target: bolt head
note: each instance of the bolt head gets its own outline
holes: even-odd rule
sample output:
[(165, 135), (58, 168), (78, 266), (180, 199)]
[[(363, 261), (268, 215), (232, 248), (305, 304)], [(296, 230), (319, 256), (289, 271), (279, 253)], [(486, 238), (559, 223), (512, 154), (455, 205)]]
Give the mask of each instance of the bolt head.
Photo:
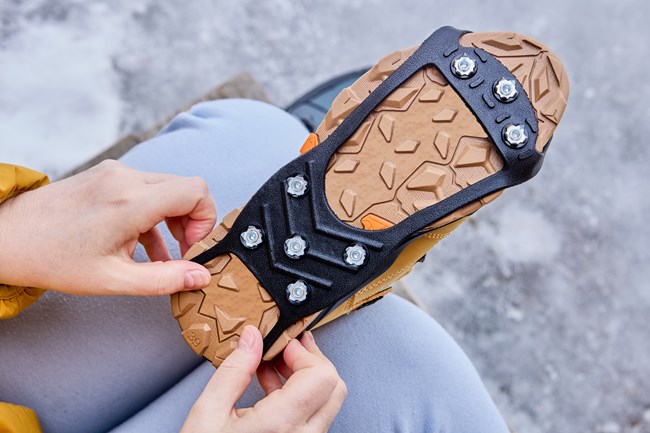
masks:
[(297, 280), (296, 282), (292, 283), (287, 286), (286, 294), (288, 299), (291, 304), (297, 305), (302, 303), (306, 300), (309, 291), (308, 287), (303, 280)]
[(354, 267), (358, 267), (362, 266), (365, 262), (367, 253), (366, 249), (363, 245), (359, 244), (355, 244), (347, 247), (344, 254), (344, 259), (347, 264)]
[(472, 77), (476, 73), (478, 66), (476, 60), (465, 53), (453, 59), (451, 66), (452, 71), (456, 76), (460, 78), (465, 79)]
[(247, 230), (241, 233), (240, 238), (241, 242), (246, 248), (253, 249), (257, 248), (263, 241), (263, 235), (262, 231), (258, 228), (254, 226), (248, 226)]
[(287, 193), (294, 197), (298, 197), (304, 195), (306, 191), (308, 184), (307, 180), (301, 175), (296, 175), (287, 179)]
[(499, 100), (503, 102), (511, 102), (517, 98), (518, 94), (515, 81), (504, 78), (502, 78), (494, 84), (493, 90), (495, 97)]
[(284, 250), (287, 256), (291, 258), (297, 259), (304, 255), (307, 247), (307, 243), (305, 239), (298, 235), (296, 235), (284, 241)]
[(515, 124), (509, 124), (504, 128), (503, 133), (503, 138), (507, 145), (513, 148), (517, 149), (522, 147), (527, 143), (528, 137), (525, 129), (523, 125)]

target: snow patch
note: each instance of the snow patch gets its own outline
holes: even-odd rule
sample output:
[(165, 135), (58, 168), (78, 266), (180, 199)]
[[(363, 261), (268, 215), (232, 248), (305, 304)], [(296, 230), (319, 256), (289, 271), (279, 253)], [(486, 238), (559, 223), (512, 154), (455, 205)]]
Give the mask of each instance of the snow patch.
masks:
[(561, 249), (562, 236), (557, 226), (550, 223), (541, 212), (526, 208), (517, 203), (512, 203), (499, 212), (495, 225), (484, 224), (480, 226), (480, 233), (488, 242), (499, 257), (513, 263), (547, 263), (552, 261)]
[(28, 166), (56, 177), (91, 158), (118, 139), (121, 111), (122, 107), (117, 86), (117, 79), (111, 63), (112, 54), (119, 44), (119, 26), (109, 33), (100, 30), (117, 24), (99, 8), (92, 10), (74, 25), (48, 22), (27, 24), (16, 36), (7, 41), (6, 48), (0, 51), (0, 89), (7, 89), (0, 92), (0, 161)]
[(425, 303), (429, 304), (433, 302), (442, 304), (457, 299), (462, 299), (465, 295), (465, 290), (455, 273), (444, 270), (437, 273), (433, 276), (425, 272), (423, 266), (417, 266), (414, 271), (403, 278), (404, 282), (420, 296)]

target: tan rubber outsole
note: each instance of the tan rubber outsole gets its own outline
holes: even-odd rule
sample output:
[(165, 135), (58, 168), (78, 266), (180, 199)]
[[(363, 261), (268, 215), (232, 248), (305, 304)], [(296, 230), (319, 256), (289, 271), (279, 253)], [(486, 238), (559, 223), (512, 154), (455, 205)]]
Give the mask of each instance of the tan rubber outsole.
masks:
[[(410, 215), (443, 199), (499, 171), (504, 165), (499, 153), (474, 115), (435, 67), (428, 67), (419, 71), (388, 96), (362, 124), (348, 141), (339, 148), (330, 162), (326, 177), (326, 195), (331, 208), (340, 219), (353, 226), (373, 230), (385, 228), (398, 223)], [(278, 320), (279, 310), (270, 296), (244, 264), (233, 253), (218, 257), (205, 264), (213, 276), (210, 285), (203, 290), (174, 294), (171, 301), (173, 315), (179, 322), (184, 339), (193, 350), (218, 366), (236, 346), (240, 333), (246, 325), (257, 326), (265, 336)], [(569, 91), (566, 71), (552, 52), (535, 40), (513, 33), (470, 33), (461, 37), (461, 45), (481, 48), (500, 60), (517, 78), (523, 86), (535, 110), (539, 129), (536, 147), (540, 152), (552, 135), (564, 111)], [(387, 55), (353, 84), (340, 93), (316, 133), (320, 142), (326, 139), (361, 102), (414, 52), (415, 48)], [(214, 246), (225, 236), (238, 215), (238, 209), (227, 215), (211, 234), (191, 248), (184, 257), (191, 258)], [(263, 357), (270, 360), (317, 318), (316, 313), (289, 327)], [(497, 192), (464, 207), (431, 225), (436, 228), (467, 216), (498, 196)]]

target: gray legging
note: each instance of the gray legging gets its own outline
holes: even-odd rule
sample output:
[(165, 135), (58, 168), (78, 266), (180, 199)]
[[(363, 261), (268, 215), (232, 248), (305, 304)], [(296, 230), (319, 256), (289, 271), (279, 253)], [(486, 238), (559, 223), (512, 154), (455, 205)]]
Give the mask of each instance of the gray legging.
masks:
[[(39, 415), (45, 432), (85, 433), (92, 432), (177, 432), (193, 402), (215, 369), (195, 356), (181, 339), (179, 329), (170, 312), (168, 298), (76, 297), (50, 292), (17, 318), (0, 322), (0, 400), (32, 407)], [(507, 428), (468, 358), (454, 341), (432, 318), (403, 300), (389, 295), (386, 299), (316, 330), (316, 339), (348, 385), (349, 394), (330, 432), (402, 432), (507, 433)], [(301, 123), (278, 108), (255, 101), (225, 100), (200, 104), (175, 118), (157, 137), (134, 148), (121, 161), (137, 169), (203, 177), (208, 182), (222, 216), (235, 207), (243, 205), (261, 183), (278, 168), (295, 156), (307, 133)], [(251, 405), (263, 395), (257, 383), (253, 383), (239, 404)], [(169, 233), (163, 229), (174, 256), (179, 254)], [(137, 260), (146, 260), (141, 248), (136, 253)]]

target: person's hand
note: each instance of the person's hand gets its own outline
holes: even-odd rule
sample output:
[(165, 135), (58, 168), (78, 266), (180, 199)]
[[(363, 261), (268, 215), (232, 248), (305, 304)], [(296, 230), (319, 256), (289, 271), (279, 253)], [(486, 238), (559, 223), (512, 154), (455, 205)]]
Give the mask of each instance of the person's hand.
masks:
[[(72, 294), (87, 295), (163, 295), (181, 290), (203, 288), (210, 282), (210, 272), (201, 265), (183, 260), (173, 260), (156, 225), (164, 220), (184, 253), (191, 244), (202, 239), (215, 226), (216, 208), (205, 183), (202, 179), (136, 171), (116, 161), (106, 161), (87, 171), (36, 190), (25, 193), (0, 204), (0, 282), (4, 284), (55, 290)], [(153, 263), (134, 263), (132, 256), (138, 242), (142, 244)]]
[[(213, 376), (192, 408), (180, 433), (277, 433), (281, 432), (302, 433), (319, 433), (326, 432), (339, 411), (347, 393), (346, 387), (333, 365), (319, 350), (310, 331), (306, 332), (300, 341), (292, 340), (286, 347), (281, 358), (260, 364), (262, 353), (262, 336), (255, 326), (247, 326), (242, 334), (237, 347), (224, 361)], [(259, 382), (267, 396), (250, 408), (235, 409), (235, 405), (248, 386), (256, 369)]]

